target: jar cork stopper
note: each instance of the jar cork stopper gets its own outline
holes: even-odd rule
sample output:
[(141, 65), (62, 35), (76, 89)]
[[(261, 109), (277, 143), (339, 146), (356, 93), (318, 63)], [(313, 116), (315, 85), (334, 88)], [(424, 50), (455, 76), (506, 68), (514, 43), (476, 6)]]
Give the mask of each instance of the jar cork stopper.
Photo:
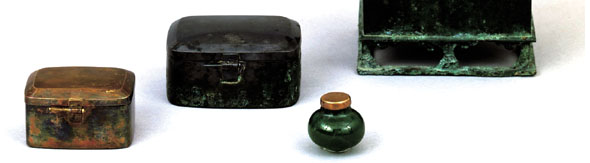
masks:
[(349, 95), (345, 93), (341, 92), (331, 92), (323, 95), (320, 100), (321, 107), (330, 110), (340, 110), (348, 108), (351, 104), (351, 99)]

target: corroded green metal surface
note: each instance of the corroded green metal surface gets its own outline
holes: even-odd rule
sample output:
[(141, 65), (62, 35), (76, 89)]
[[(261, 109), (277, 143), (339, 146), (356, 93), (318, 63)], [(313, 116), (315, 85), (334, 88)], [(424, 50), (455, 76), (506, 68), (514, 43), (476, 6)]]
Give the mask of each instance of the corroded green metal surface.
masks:
[[(359, 20), (359, 52), (357, 70), (360, 75), (449, 75), (472, 76), (533, 76), (536, 72), (532, 42), (536, 41), (531, 11), (531, 0), (509, 0), (487, 1), (455, 0), (432, 1), (426, 0), (361, 0)], [(442, 55), (438, 65), (431, 66), (383, 65), (378, 63), (375, 58), (375, 50), (382, 46), (391, 46), (395, 48), (403, 47), (405, 45), (420, 46), (426, 49), (433, 49)], [(462, 48), (472, 48), (483, 42), (498, 44), (514, 52), (519, 59), (511, 66), (462, 66), (461, 61), (457, 59), (456, 52)], [(481, 55), (476, 52), (468, 55)], [(430, 53), (418, 51), (416, 53)]]
[(133, 109), (132, 105), (101, 107), (93, 108), (92, 112), (84, 122), (78, 125), (74, 125), (69, 123), (63, 118), (53, 113), (50, 113), (47, 106), (39, 106), (27, 105), (26, 114), (27, 144), (32, 147), (49, 148), (68, 148), (91, 149), (118, 148), (124, 148), (130, 146), (133, 138)]
[(287, 18), (276, 16), (191, 16), (180, 19), (172, 24), (168, 34), (167, 51), (167, 93), (168, 99), (172, 104), (182, 106), (221, 108), (274, 108), (287, 107), (293, 105), (298, 101), (301, 72), (301, 36), (299, 24)]
[(169, 59), (167, 91), (169, 101), (173, 104), (184, 106), (211, 107), (238, 108), (264, 108), (285, 107), (290, 106), (295, 104), (299, 98), (300, 72), (300, 60), (285, 62), (249, 62), (245, 64), (245, 69), (241, 81), (235, 84), (225, 84), (221, 82), (221, 75), (216, 68), (208, 68), (198, 65), (203, 63), (180, 61)]
[[(357, 70), (359, 74), (364, 75), (445, 75), (468, 76), (486, 76), (495, 77), (518, 76), (531, 76), (536, 74), (536, 69), (535, 65), (533, 48), (531, 44), (514, 44), (518, 47), (517, 51), (520, 53), (518, 58), (512, 67), (497, 67), (475, 66), (459, 66), (459, 61), (455, 58), (452, 50), (447, 50), (448, 53), (440, 61), (438, 65), (434, 66), (409, 66), (379, 65), (373, 56), (368, 45), (362, 43), (358, 45), (360, 50), (358, 58), (358, 65)], [(440, 45), (443, 47), (452, 48), (454, 49), (458, 43), (444, 43), (448, 45)]]
[(126, 148), (131, 144), (133, 136), (134, 112), (134, 104), (133, 100), (135, 77), (133, 73), (124, 69), (97, 67), (53, 67), (41, 69), (32, 73), (29, 77), (25, 90), (26, 116), (26, 142), (31, 147), (45, 148), (92, 149)]
[(313, 142), (326, 150), (334, 152), (340, 152), (345, 151), (358, 144), (364, 136), (365, 129), (364, 122), (360, 114), (355, 110), (349, 107), (343, 110), (339, 110), (335, 111), (322, 108), (314, 112), (310, 118), (308, 125), (308, 133)]

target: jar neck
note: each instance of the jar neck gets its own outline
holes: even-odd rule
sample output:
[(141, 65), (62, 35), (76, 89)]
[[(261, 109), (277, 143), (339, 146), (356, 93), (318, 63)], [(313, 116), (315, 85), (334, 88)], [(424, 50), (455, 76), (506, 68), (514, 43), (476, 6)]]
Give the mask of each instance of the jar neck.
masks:
[(328, 112), (338, 113), (339, 112), (351, 110), (352, 109), (349, 105), (349, 107), (339, 110), (330, 110), (323, 107), (319, 108), (322, 110)]

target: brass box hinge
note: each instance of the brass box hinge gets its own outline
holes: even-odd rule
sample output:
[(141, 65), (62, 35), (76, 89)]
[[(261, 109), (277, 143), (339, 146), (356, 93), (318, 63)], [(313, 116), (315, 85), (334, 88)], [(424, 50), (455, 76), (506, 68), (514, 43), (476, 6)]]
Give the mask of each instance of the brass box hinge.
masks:
[(92, 107), (88, 106), (85, 106), (82, 104), (84, 100), (75, 98), (70, 98), (68, 101), (68, 105), (67, 107), (59, 106), (53, 106), (48, 109), (50, 113), (56, 114), (58, 118), (62, 118), (71, 125), (78, 125), (83, 123), (91, 112)]

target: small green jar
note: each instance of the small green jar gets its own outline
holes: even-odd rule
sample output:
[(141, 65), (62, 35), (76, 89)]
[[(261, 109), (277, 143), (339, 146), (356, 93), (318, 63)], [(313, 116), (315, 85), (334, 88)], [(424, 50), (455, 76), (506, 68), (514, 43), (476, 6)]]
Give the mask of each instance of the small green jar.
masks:
[(313, 142), (322, 147), (324, 150), (332, 152), (345, 152), (360, 142), (364, 135), (365, 129), (364, 122), (360, 114), (355, 110), (350, 107), (351, 103), (350, 95), (340, 92), (332, 92), (326, 94), (321, 97), (321, 108), (313, 113), (308, 124), (308, 133)]

